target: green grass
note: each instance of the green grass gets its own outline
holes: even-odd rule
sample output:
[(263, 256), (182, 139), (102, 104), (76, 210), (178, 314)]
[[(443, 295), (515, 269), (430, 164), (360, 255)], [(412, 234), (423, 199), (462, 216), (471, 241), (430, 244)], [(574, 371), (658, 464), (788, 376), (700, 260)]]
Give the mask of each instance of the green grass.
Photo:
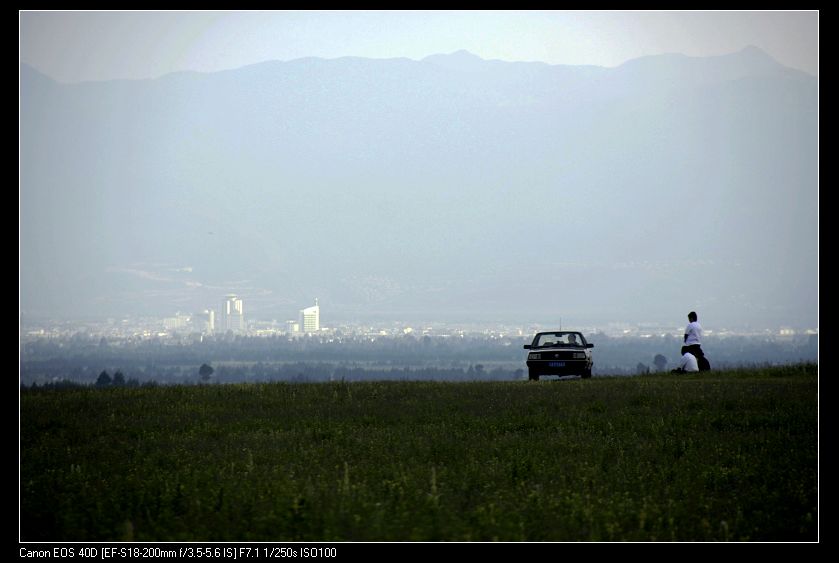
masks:
[(256, 384), (22, 392), (21, 397), (21, 536), (22, 540), (817, 540), (817, 367), (806, 365), (686, 376), (663, 375), (561, 381), (482, 383), (396, 382), (309, 384)]

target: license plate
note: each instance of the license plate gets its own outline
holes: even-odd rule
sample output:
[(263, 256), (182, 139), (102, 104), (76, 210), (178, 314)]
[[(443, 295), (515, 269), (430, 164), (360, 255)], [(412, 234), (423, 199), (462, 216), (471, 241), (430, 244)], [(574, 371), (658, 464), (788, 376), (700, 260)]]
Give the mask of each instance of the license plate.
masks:
[(549, 367), (565, 367), (565, 362), (549, 362)]

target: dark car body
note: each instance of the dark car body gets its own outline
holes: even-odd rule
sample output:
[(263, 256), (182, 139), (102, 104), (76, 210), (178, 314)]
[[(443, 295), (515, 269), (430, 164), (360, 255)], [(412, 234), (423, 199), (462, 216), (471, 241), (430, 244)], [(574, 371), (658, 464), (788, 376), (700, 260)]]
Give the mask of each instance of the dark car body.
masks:
[(529, 380), (538, 380), (541, 375), (578, 375), (584, 378), (590, 378), (593, 365), (592, 353), (593, 343), (588, 343), (582, 333), (573, 331), (553, 331), (549, 332), (538, 332), (530, 345), (524, 345), (524, 349), (530, 350), (526, 363), (528, 368)]

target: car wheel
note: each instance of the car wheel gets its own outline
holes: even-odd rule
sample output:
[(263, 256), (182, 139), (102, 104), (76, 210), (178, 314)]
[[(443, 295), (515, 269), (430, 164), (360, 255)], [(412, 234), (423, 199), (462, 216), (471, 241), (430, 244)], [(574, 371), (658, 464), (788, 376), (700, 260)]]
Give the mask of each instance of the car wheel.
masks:
[(538, 381), (539, 379), (539, 374), (533, 370), (529, 370), (529, 380), (532, 381)]

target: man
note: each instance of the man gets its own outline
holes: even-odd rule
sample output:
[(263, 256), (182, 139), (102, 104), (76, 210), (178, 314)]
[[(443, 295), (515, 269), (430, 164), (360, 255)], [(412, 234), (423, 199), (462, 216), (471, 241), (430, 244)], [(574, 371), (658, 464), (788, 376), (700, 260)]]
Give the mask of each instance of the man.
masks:
[(710, 370), (710, 364), (706, 358), (701, 348), (702, 328), (698, 321), (698, 317), (696, 312), (692, 311), (688, 314), (689, 323), (686, 327), (684, 337), (684, 345), (682, 348), (682, 354), (689, 353), (698, 361), (699, 371), (705, 371)]
[(672, 369), (672, 373), (677, 373), (698, 372), (699, 368), (697, 358), (692, 354), (688, 352), (684, 352), (679, 367), (673, 370)]

